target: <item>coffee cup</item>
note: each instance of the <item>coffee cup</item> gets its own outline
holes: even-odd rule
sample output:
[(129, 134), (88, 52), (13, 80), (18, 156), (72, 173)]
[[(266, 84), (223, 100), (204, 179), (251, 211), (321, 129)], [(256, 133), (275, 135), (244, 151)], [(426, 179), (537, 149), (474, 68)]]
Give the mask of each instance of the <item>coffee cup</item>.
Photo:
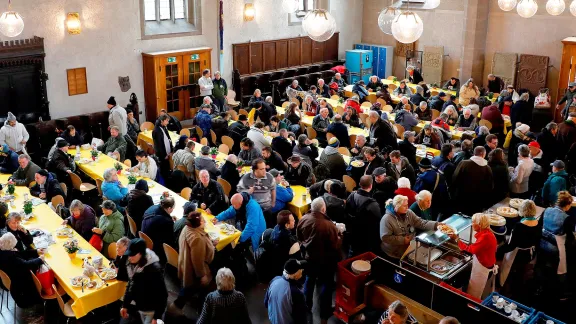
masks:
[(93, 262), (94, 267), (97, 268), (101, 268), (103, 264), (103, 260), (102, 257), (101, 257), (97, 256), (99, 257), (94, 257)]
[(510, 314), (512, 311), (513, 310), (509, 307), (511, 306), (505, 306), (504, 309), (505, 313)]

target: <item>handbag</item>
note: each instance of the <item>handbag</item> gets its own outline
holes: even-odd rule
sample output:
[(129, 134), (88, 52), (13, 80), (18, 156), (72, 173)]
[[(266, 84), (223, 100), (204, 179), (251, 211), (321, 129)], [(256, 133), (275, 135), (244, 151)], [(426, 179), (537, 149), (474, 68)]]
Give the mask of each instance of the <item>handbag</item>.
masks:
[(36, 272), (36, 276), (40, 282), (42, 287), (43, 292), (47, 295), (51, 296), (55, 293), (52, 288), (52, 286), (54, 283), (55, 278), (53, 270), (49, 268), (44, 262), (40, 267), (38, 271)]
[(90, 245), (92, 245), (96, 250), (101, 251), (103, 247), (103, 241), (101, 235), (97, 234), (93, 234), (89, 241)]

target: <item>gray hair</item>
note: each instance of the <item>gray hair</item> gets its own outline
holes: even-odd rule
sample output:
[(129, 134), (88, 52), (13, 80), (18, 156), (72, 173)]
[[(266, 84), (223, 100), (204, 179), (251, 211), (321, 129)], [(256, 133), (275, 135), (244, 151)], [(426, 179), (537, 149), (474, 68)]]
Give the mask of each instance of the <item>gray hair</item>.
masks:
[(531, 200), (524, 200), (520, 206), (518, 210), (519, 215), (522, 217), (532, 217), (536, 216), (537, 211), (535, 203)]
[(304, 99), (304, 101), (308, 100), (309, 99), (313, 100), (313, 97), (310, 95), (306, 95)]
[(199, 171), (199, 176), (201, 176), (203, 174), (209, 175), (209, 172), (205, 169)]
[(373, 111), (373, 110), (369, 112), (369, 117), (371, 117), (380, 118), (380, 117), (377, 111)]
[(13, 234), (8, 232), (9, 233), (5, 233), (1, 238), (0, 236), (0, 250), (6, 251), (10, 251), (14, 249), (17, 243), (17, 240)]
[(478, 131), (478, 135), (488, 135), (490, 134), (489, 129), (485, 126), (480, 126)]
[(271, 103), (273, 102), (273, 98), (271, 96), (267, 96), (265, 99), (265, 100), (267, 103)]
[(288, 130), (283, 128), (284, 129), (280, 129), (279, 132), (280, 135), (284, 135), (283, 134), (288, 132)]
[(105, 170), (103, 174), (103, 177), (105, 181), (111, 181), (114, 174), (118, 173), (117, 172), (114, 168), (109, 168)]
[(298, 80), (294, 80), (293, 79), (292, 84), (299, 84)]
[(529, 94), (530, 93), (526, 92), (524, 93), (519, 96), (519, 100), (526, 101), (530, 100), (529, 99)]
[[(337, 113), (334, 117), (334, 122), (342, 122), (342, 116), (341, 116), (338, 114)], [(328, 108), (323, 108), (326, 109)]]
[(237, 156), (235, 154), (231, 154), (227, 156), (226, 160), (232, 163), (236, 164), (238, 160)]
[(223, 291), (230, 291), (234, 289), (235, 287), (235, 278), (232, 271), (228, 268), (222, 267), (224, 268), (219, 269), (216, 276), (215, 280), (216, 280), (217, 289)]
[(357, 135), (357, 140), (359, 138), (363, 138), (365, 142), (366, 140), (366, 136), (362, 134), (358, 134), (360, 135)]
[(260, 89), (257, 88), (256, 90), (255, 88), (254, 95), (256, 95), (256, 93), (260, 93), (261, 94), (262, 93)]
[(419, 107), (427, 107), (428, 105), (426, 101), (421, 101), (419, 105)]
[(117, 241), (117, 245), (127, 246), (126, 247), (130, 244), (130, 239), (127, 237), (123, 237), (121, 238)]
[(79, 209), (81, 214), (84, 211), (85, 207), (85, 206), (80, 200), (76, 199), (72, 201), (69, 208), (71, 212), (72, 211), (76, 209)]
[(22, 217), (20, 213), (16, 212), (11, 212), (7, 215), (6, 220), (8, 222), (13, 220), (20, 221), (22, 220)]
[(416, 93), (423, 95), (424, 94), (424, 90), (422, 86), (418, 85), (417, 87), (416, 85)]
[(464, 107), (463, 109), (463, 113), (470, 112), (471, 114), (471, 109), (468, 107)]
[(219, 71), (217, 71), (213, 74), (216, 75), (221, 75), (221, 72)]
[(546, 129), (549, 131), (551, 131), (558, 128), (558, 124), (554, 122), (551, 122), (546, 125)]
[(415, 133), (411, 131), (407, 131), (405, 132), (404, 132), (403, 136), (404, 140), (408, 140), (410, 137), (415, 136)]
[(414, 66), (410, 65), (409, 64), (406, 68), (406, 71), (409, 71), (414, 70)]
[(416, 195), (416, 199), (417, 201), (421, 201), (427, 198), (432, 198), (432, 194), (427, 190), (422, 190)]
[(518, 147), (518, 152), (521, 157), (529, 157), (530, 151), (527, 145), (523, 144)]
[(397, 184), (399, 188), (410, 188), (411, 186), (410, 181), (409, 179), (405, 177), (401, 177), (400, 179), (399, 177)]
[(396, 300), (388, 307), (388, 311), (393, 313), (396, 314), (401, 317), (404, 322), (408, 318), (409, 314), (407, 307), (400, 301)]
[(330, 192), (330, 187), (333, 182), (332, 180), (326, 180), (324, 183), (324, 190), (327, 190), (325, 191)]
[(110, 130), (117, 130), (115, 131), (120, 132), (120, 130), (118, 126), (112, 126), (111, 125)]
[(28, 154), (22, 153), (24, 154), (20, 154), (18, 157), (19, 160), (26, 159), (29, 161), (31, 160), (30, 156)]
[(324, 212), (326, 209), (326, 205), (324, 200), (322, 197), (318, 197), (313, 200), (311, 204), (311, 210), (314, 212)]
[(203, 99), (203, 101), (207, 101), (211, 104), (213, 103), (212, 99), (208, 96), (205, 96)]

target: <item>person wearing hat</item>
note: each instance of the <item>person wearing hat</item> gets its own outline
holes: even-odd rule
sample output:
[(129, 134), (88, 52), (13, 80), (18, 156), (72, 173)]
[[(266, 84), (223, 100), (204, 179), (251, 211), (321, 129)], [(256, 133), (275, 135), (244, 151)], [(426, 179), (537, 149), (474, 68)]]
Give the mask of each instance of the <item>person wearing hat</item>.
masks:
[(15, 152), (11, 150), (7, 144), (3, 144), (0, 148), (0, 173), (7, 173), (11, 174), (17, 171), (19, 167), (18, 156)]
[(162, 266), (158, 262), (158, 256), (152, 251), (146, 248), (146, 243), (143, 239), (137, 238), (130, 241), (128, 248), (124, 254), (127, 255), (128, 263), (126, 267), (129, 280), (125, 292), (120, 313), (124, 319), (129, 319), (128, 309), (134, 302), (140, 318), (143, 324), (156, 324), (158, 320), (162, 319), (166, 308), (168, 294), (164, 279)]
[(17, 122), (15, 115), (9, 112), (7, 118), (3, 125), (0, 129), (0, 145), (7, 144), (11, 150), (19, 154), (25, 153), (25, 146), (29, 138), (29, 134), (23, 124)]
[(268, 172), (275, 179), (276, 185), (276, 201), (274, 207), (270, 211), (271, 214), (275, 215), (286, 207), (287, 203), (291, 202), (294, 198), (294, 194), (292, 189), (289, 183), (284, 179), (283, 175), (283, 171), (277, 170), (278, 169), (273, 169)]
[(245, 138), (250, 128), (249, 129), (248, 123), (248, 119), (246, 115), (238, 115), (238, 120), (233, 123), (229, 126), (229, 135), (234, 141), (234, 145), (231, 149), (231, 153), (232, 152), (237, 155), (240, 151), (240, 143), (243, 138)]
[(103, 215), (99, 219), (98, 227), (94, 227), (92, 230), (93, 233), (101, 236), (103, 244), (102, 250), (100, 252), (107, 258), (109, 258), (108, 253), (108, 245), (117, 241), (125, 234), (124, 221), (124, 217), (117, 208), (115, 203), (110, 200), (105, 200), (101, 206)]
[(58, 195), (60, 195), (66, 199), (66, 195), (63, 191), (58, 181), (53, 173), (51, 173), (44, 169), (42, 169), (36, 172), (35, 177), (36, 184), (30, 189), (30, 195), (34, 196), (44, 200), (47, 202), (51, 202), (52, 198)]
[(491, 198), (493, 194), (492, 191), (494, 187), (494, 180), (492, 170), (485, 159), (486, 149), (481, 146), (477, 146), (474, 150), (474, 155), (470, 159), (461, 161), (454, 172), (450, 188), (452, 195), (452, 199), (455, 203), (455, 209), (467, 215), (471, 215), (477, 212), (480, 212), (489, 207), (494, 203)]
[(187, 218), (191, 213), (196, 211), (199, 207), (193, 202), (188, 201), (184, 204), (183, 209), (183, 213), (181, 218), (177, 220), (174, 224), (174, 240), (176, 243), (175, 248), (178, 252), (179, 248), (179, 244), (178, 244), (181, 233), (183, 229), (186, 225), (188, 221)]
[(445, 104), (447, 96), (445, 92), (438, 92), (440, 93), (436, 96), (431, 97), (429, 101), (429, 106), (430, 108), (438, 111), (439, 112), (443, 111), (443, 105)]
[(283, 274), (272, 279), (266, 292), (265, 296), (264, 303), (268, 310), (268, 318), (272, 324), (306, 323), (308, 310), (306, 304), (304, 295), (300, 287), (299, 282), (303, 275), (307, 262), (303, 260), (289, 259), (284, 265)]
[(323, 150), (320, 156), (319, 162), (325, 166), (329, 170), (329, 179), (342, 179), (346, 172), (347, 165), (342, 155), (338, 150), (340, 143), (336, 137), (332, 137), (328, 142), (328, 146)]
[(566, 102), (565, 106), (562, 110), (562, 115), (565, 120), (567, 118), (570, 111), (570, 105), (571, 107), (574, 102), (576, 102), (576, 82), (570, 82), (566, 91), (564, 95), (558, 102), (556, 106), (558, 110), (562, 104)]
[(372, 173), (373, 178), (373, 182), (372, 197), (378, 202), (381, 211), (384, 210), (385, 204), (386, 201), (394, 197), (394, 193), (398, 188), (397, 182), (391, 177), (386, 175), (386, 169), (383, 167), (376, 167)]
[(120, 134), (123, 136), (127, 134), (127, 116), (126, 109), (118, 105), (117, 104), (115, 99), (112, 95), (108, 100), (107, 104), (110, 111), (108, 119), (109, 123), (109, 127), (115, 126), (118, 127)]
[(126, 109), (127, 117), (127, 134), (132, 140), (132, 141), (136, 143), (137, 141), (138, 134), (140, 133), (140, 126), (138, 122), (134, 116), (134, 112), (130, 109)]
[(211, 126), (212, 114), (211, 116), (212, 110), (212, 106), (208, 104), (204, 104), (199, 108), (201, 108), (199, 112), (197, 114), (194, 120), (194, 125), (195, 125), (199, 126), (202, 131), (203, 138), (204, 137), (210, 138), (210, 132), (212, 125)]
[(487, 87), (488, 92), (491, 92), (496, 94), (501, 93), (501, 91), (505, 89), (505, 82), (500, 77), (496, 76), (493, 74), (489, 74), (487, 77), (488, 82)]
[(285, 178), (288, 183), (293, 186), (298, 185), (308, 187), (310, 183), (310, 179), (312, 175), (312, 168), (306, 163), (304, 163), (301, 156), (296, 154), (288, 159), (288, 169), (285, 175)]
[(544, 154), (538, 142), (534, 140), (533, 140), (528, 143), (528, 147), (530, 151), (530, 157), (538, 167), (542, 169), (541, 171), (544, 171), (546, 175), (549, 168), (547, 164), (546, 166), (543, 160), (543, 154)]
[(28, 186), (31, 182), (35, 181), (35, 175), (41, 168), (33, 162), (31, 160), (30, 156), (26, 154), (22, 154), (18, 156), (18, 165), (19, 165), (18, 169), (14, 172), (10, 178), (14, 181), (17, 186)]
[[(422, 158), (419, 163), (420, 172), (412, 189), (416, 192), (426, 190), (432, 193), (433, 197), (433, 204), (431, 207), (431, 215), (433, 219), (439, 218), (441, 217), (446, 218), (449, 216), (450, 198), (446, 176), (437, 169), (433, 167), (431, 160), (427, 158)], [(451, 144), (446, 144), (450, 146), (450, 150), (452, 150)]]
[(200, 151), (201, 155), (195, 158), (195, 169), (199, 171), (205, 170), (209, 172), (210, 178), (215, 179), (221, 174), (220, 170), (216, 166), (216, 161), (211, 158), (210, 153), (210, 146), (203, 146)]
[[(120, 129), (116, 126), (110, 126), (110, 135), (111, 135), (105, 143), (97, 147), (97, 150), (101, 152), (110, 156), (119, 161), (123, 161), (126, 155), (127, 147), (127, 143), (124, 137), (120, 133)], [(156, 141), (155, 144), (156, 147)]]
[(460, 88), (459, 95), (459, 102), (462, 106), (466, 106), (468, 105), (471, 98), (473, 98), (478, 99), (480, 94), (478, 87), (477, 87), (472, 79), (468, 79), (464, 85)]
[(136, 183), (134, 187), (128, 194), (125, 199), (127, 200), (126, 205), (129, 215), (135, 222), (137, 227), (137, 231), (141, 231), (143, 216), (147, 209), (154, 205), (152, 197), (148, 193), (149, 189), (147, 181), (143, 179), (139, 179)]
[(558, 196), (558, 192), (568, 189), (568, 174), (565, 170), (565, 163), (561, 160), (556, 160), (551, 164), (552, 168), (552, 172), (546, 180), (542, 189), (542, 193), (543, 206), (550, 206), (554, 204), (557, 200)]

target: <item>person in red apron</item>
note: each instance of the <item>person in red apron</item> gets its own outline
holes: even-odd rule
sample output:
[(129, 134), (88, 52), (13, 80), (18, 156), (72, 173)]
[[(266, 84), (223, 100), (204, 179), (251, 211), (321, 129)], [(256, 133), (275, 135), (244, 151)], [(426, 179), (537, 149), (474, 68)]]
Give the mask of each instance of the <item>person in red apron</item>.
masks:
[(473, 254), (473, 260), (472, 271), (467, 291), (468, 294), (477, 298), (482, 299), (484, 290), (488, 279), (491, 273), (493, 274), (492, 279), (494, 283), (494, 277), (497, 273), (496, 257), (497, 243), (496, 238), (490, 229), (490, 220), (488, 214), (474, 214), (472, 218), (472, 227), (476, 234), (474, 235), (476, 239), (476, 243), (467, 244), (463, 243), (456, 234), (452, 234), (451, 238), (457, 242), (460, 250)]

